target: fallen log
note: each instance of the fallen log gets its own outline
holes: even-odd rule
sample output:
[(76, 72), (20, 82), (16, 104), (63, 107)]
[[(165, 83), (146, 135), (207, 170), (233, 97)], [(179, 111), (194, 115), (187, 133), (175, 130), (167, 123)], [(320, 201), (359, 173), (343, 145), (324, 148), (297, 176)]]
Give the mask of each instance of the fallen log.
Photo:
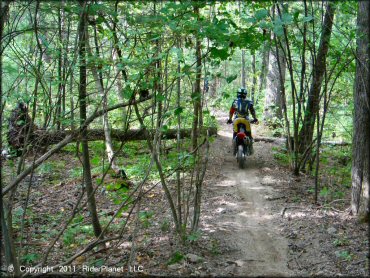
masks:
[(278, 142), (283, 143), (287, 140), (283, 138), (271, 137), (255, 137), (253, 138), (255, 142), (260, 142), (273, 143)]
[[(36, 130), (34, 133), (34, 140), (33, 144), (37, 144), (39, 146), (51, 145), (56, 144), (63, 140), (65, 138), (74, 132), (70, 130), (54, 131)], [(111, 129), (111, 136), (113, 140), (122, 141), (120, 142), (128, 141), (147, 140), (146, 135), (143, 129), (134, 129), (126, 131), (115, 129)], [(87, 131), (87, 137), (88, 141), (94, 141), (105, 140), (104, 129), (91, 129)], [(162, 132), (162, 139), (177, 139), (177, 129), (170, 129)], [(190, 138), (191, 134), (191, 129), (180, 129), (180, 138)], [(202, 130), (202, 134), (205, 135), (207, 130), (209, 131), (209, 136), (213, 136), (217, 134), (217, 127), (211, 127), (210, 128)], [(80, 136), (76, 136), (72, 141), (73, 142), (80, 140)], [(150, 130), (148, 131), (151, 136), (154, 135), (155, 130)]]

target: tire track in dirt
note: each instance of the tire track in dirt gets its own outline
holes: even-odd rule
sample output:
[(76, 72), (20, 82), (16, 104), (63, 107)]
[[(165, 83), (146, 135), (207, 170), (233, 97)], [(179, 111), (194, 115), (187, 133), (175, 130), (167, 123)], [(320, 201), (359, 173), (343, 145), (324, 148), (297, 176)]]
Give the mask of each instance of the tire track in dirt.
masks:
[(290, 276), (294, 275), (287, 267), (288, 242), (279, 233), (277, 222), (280, 214), (272, 210), (265, 198), (266, 195), (273, 195), (273, 188), (262, 184), (262, 175), (260, 169), (269, 165), (271, 155), (267, 154), (272, 150), (266, 143), (260, 142), (254, 144), (255, 154), (248, 158), (245, 169), (239, 169), (236, 160), (231, 153), (231, 126), (223, 123), (228, 116), (224, 114), (219, 114), (220, 128), (216, 139), (211, 148), (212, 161), (218, 161), (219, 165), (213, 165), (213, 171), (218, 171), (219, 179), (212, 183), (208, 190), (212, 191), (213, 198), (207, 203), (212, 209), (211, 216), (205, 218), (204, 227), (212, 232), (214, 237), (219, 239), (222, 244), (222, 262), (219, 263), (221, 267), (222, 275), (259, 276)]

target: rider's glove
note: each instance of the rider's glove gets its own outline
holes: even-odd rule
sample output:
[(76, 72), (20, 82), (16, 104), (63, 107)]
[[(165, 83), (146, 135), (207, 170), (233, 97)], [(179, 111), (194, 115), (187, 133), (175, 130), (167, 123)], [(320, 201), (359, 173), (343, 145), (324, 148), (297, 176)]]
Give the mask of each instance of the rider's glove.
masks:
[(227, 124), (232, 124), (232, 120), (230, 119), (228, 119)]
[(250, 122), (253, 123), (257, 123), (259, 121), (257, 120), (259, 119), (255, 118)]

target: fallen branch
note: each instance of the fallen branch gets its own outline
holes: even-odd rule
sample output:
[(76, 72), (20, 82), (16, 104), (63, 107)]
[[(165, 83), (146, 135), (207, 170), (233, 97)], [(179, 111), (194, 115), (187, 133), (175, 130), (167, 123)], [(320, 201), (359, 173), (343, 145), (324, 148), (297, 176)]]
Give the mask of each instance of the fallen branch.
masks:
[(280, 199), (287, 198), (286, 196), (282, 196), (272, 197), (268, 196), (264, 198), (268, 201), (272, 201)]
[(292, 206), (290, 207), (284, 207), (281, 212), (281, 216), (283, 219), (286, 210), (289, 209), (295, 209), (293, 208), (298, 209), (306, 209), (298, 206)]

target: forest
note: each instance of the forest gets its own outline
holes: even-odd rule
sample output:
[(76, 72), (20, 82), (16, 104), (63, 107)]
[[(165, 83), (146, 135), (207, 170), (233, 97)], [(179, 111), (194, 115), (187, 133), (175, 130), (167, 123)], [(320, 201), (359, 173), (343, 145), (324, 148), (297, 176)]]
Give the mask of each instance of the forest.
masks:
[[(368, 277), (370, 264), (370, 46), (370, 1), (333, 1), (327, 0), (275, 1), (82, 1), (14, 1), (0, 0), (0, 100), (1, 274), (10, 277), (70, 275), (79, 276), (280, 276), (345, 276)], [(247, 122), (241, 125), (236, 121), (246, 118)], [(245, 102), (247, 111), (240, 111)]]

